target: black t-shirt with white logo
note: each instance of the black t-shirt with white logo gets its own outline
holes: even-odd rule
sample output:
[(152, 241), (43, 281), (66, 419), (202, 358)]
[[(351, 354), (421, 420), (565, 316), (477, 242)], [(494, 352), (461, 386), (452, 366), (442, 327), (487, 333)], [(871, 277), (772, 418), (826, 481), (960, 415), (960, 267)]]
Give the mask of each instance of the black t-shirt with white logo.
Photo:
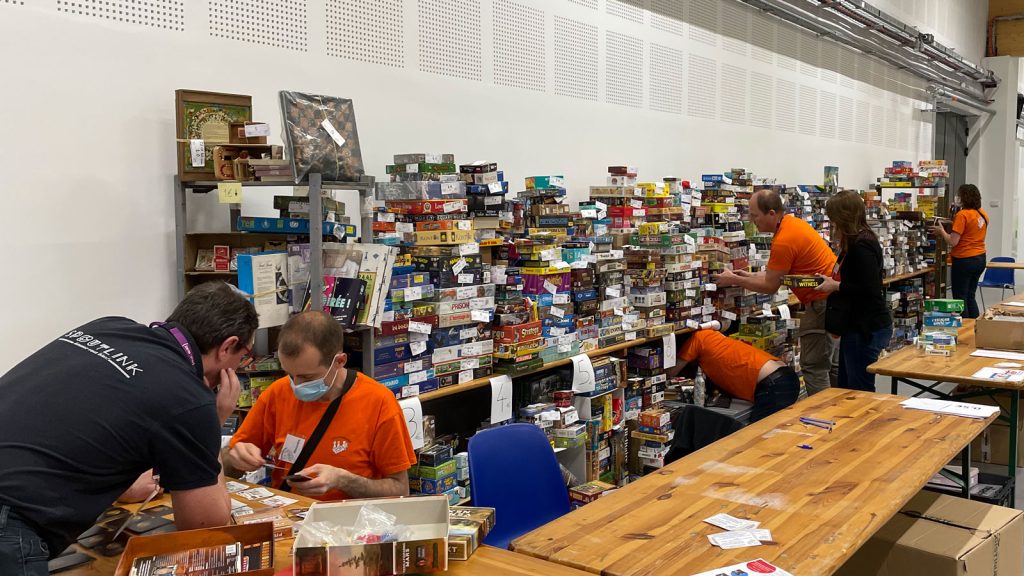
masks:
[(202, 359), (194, 341), (183, 328), (175, 325), (186, 337), (194, 357), (195, 367), (175, 337), (166, 328), (150, 328), (125, 318), (107, 317), (86, 324), (57, 338), (0, 377), (0, 504), (9, 505), (26, 520), (35, 525), (55, 555), (73, 541), (146, 470), (156, 467), (166, 490), (188, 490), (216, 484), (219, 473), (220, 429), (214, 394), (202, 380)]

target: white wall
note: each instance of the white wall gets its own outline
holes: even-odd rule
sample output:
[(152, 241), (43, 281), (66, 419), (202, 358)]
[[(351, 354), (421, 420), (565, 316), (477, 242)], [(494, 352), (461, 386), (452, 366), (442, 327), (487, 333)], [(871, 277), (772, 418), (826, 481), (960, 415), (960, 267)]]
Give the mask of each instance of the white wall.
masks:
[(993, 102), (989, 107), (995, 111), (991, 121), (981, 134), (976, 145), (969, 153), (979, 158), (978, 171), (976, 175), (968, 173), (968, 182), (975, 182), (981, 191), (983, 206), (992, 218), (986, 238), (987, 257), (1012, 256), (1016, 248), (1017, 211), (1021, 208), (1017, 198), (1020, 162), (1018, 145), (1015, 138), (1016, 126), (1016, 101), (1020, 64), (1018, 58), (1002, 56), (984, 59), (984, 65), (1003, 80), (993, 95)]
[[(367, 171), (380, 177), (392, 154), (416, 151), (454, 152), (460, 161), (497, 160), (515, 186), (531, 174), (565, 173), (574, 202), (585, 197), (587, 185), (601, 184), (608, 164), (635, 163), (647, 180), (669, 175), (691, 177), (741, 166), (788, 183), (819, 183), (824, 165), (840, 165), (842, 186), (866, 187), (892, 159), (915, 160), (930, 155), (931, 128), (927, 115), (913, 114), (922, 85), (915, 79), (770, 19), (736, 2), (712, 0), (382, 0), (150, 1), (153, 13), (136, 13), (144, 4), (118, 0), (104, 2), (0, 1), (0, 72), (4, 83), (0, 119), (6, 140), (0, 163), (5, 280), (0, 291), (0, 373), (61, 331), (98, 315), (119, 314), (146, 321), (165, 317), (175, 302), (175, 272), (171, 181), (175, 170), (173, 90), (183, 88), (252, 94), (255, 117), (280, 126), (276, 91), (285, 88), (354, 98)], [(974, 27), (973, 23), (948, 17), (947, 28)], [(226, 216), (205, 223), (226, 228)], [(234, 17), (243, 28), (229, 30)]]

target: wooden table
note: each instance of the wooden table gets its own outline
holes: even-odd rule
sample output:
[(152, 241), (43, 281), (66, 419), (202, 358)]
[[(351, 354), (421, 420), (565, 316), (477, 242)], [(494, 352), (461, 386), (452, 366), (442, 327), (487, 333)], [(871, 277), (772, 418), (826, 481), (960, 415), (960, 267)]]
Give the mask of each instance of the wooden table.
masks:
[[(930, 479), (994, 419), (976, 420), (905, 409), (898, 405), (904, 398), (881, 394), (830, 389), (806, 399), (513, 541), (514, 551), (606, 576), (687, 575), (761, 557), (797, 575), (826, 576), (833, 573)], [(774, 542), (752, 548), (724, 550), (711, 546), (706, 536), (723, 531), (702, 521), (718, 512), (755, 520), (772, 533)], [(799, 416), (836, 420), (833, 432), (799, 424)], [(802, 443), (814, 447), (809, 450), (798, 448)]]
[[(113, 574), (121, 556), (106, 557), (76, 545), (73, 546), (96, 559), (91, 564), (60, 573), (70, 576), (108, 576)], [(280, 539), (275, 542), (275, 556), (274, 569), (279, 570), (289, 568), (292, 564), (292, 549), (293, 539)], [(267, 488), (276, 495), (281, 495), (299, 501), (284, 508), (286, 509), (301, 508), (307, 508), (313, 504), (315, 500), (292, 493), (287, 493)], [(171, 499), (169, 494), (165, 493), (146, 505), (147, 510), (161, 504), (171, 507)], [(139, 508), (139, 504), (119, 504), (117, 505), (133, 511)], [(245, 502), (244, 498), (232, 495), (237, 500)], [(116, 521), (114, 527), (121, 527)]]
[(986, 268), (1007, 269), (1011, 269), (1015, 270), (1024, 269), (1024, 262), (996, 262), (990, 261), (986, 263)]
[[(1024, 383), (1018, 383), (974, 378), (973, 374), (983, 368), (993, 366), (1000, 359), (971, 356), (975, 349), (975, 319), (964, 319), (959, 330), (956, 351), (949, 357), (927, 355), (915, 346), (907, 346), (888, 355), (868, 367), (868, 372), (891, 377), (891, 392), (896, 395), (898, 383), (902, 383), (918, 390), (913, 396), (920, 396), (926, 393), (948, 400), (967, 400), (981, 396), (1008, 395), (1011, 412), (1007, 415), (1000, 414), (998, 419), (1008, 424), (1009, 434), (1008, 476), (1015, 477), (1018, 436), (1017, 424), (1019, 409), (1019, 392), (1024, 389)], [(935, 388), (942, 383), (953, 383), (975, 386), (982, 389), (961, 393), (946, 393)], [(1011, 491), (1011, 506), (1015, 505), (1015, 497)], [(1008, 300), (1024, 299), (1023, 295)]]

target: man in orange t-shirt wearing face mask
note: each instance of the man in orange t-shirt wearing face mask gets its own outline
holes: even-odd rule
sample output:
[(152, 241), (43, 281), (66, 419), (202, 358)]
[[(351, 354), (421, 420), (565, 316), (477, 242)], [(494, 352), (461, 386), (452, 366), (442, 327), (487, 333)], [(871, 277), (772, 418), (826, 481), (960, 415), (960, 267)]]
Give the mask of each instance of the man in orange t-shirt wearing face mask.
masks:
[[(402, 410), (392, 392), (375, 380), (345, 367), (347, 356), (342, 350), (344, 333), (339, 323), (327, 313), (310, 311), (296, 315), (285, 324), (279, 338), (278, 357), (287, 376), (276, 381), (262, 393), (223, 453), (223, 462), (228, 474), (253, 471), (272, 463), (271, 487), (282, 488), (286, 475), (292, 474), (287, 484), (293, 492), (322, 500), (400, 496), (409, 494), (408, 469), (417, 462)], [(308, 442), (315, 442), (314, 430), (339, 398), (335, 414), (305, 463), (296, 464)]]
[[(826, 242), (807, 222), (785, 213), (780, 194), (771, 190), (761, 190), (752, 195), (749, 202), (750, 219), (761, 233), (774, 233), (769, 261), (765, 272), (753, 273), (743, 270), (725, 270), (715, 279), (719, 287), (739, 286), (762, 294), (774, 294), (779, 288), (785, 275), (813, 276), (817, 275), (832, 276), (835, 271), (836, 257)], [(809, 395), (828, 388), (834, 383), (838, 361), (836, 341), (824, 329), (827, 293), (810, 288), (794, 288), (793, 291), (805, 309), (799, 325), (800, 354), (800, 366)]]

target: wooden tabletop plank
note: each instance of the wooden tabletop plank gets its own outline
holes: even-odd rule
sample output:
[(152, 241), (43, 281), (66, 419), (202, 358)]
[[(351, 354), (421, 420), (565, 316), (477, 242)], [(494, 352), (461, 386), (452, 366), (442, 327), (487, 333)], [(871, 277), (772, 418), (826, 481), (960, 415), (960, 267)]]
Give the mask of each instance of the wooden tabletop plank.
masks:
[(593, 576), (583, 571), (494, 547), (483, 545), (472, 554), (468, 561), (449, 561), (447, 570), (441, 574), (455, 576)]
[(991, 262), (986, 263), (986, 268), (1007, 269), (1024, 269), (1024, 262)]
[[(761, 557), (795, 574), (825, 576), (834, 572), (942, 467), (994, 419), (974, 420), (905, 409), (898, 405), (903, 397), (833, 389), (817, 394), (713, 444), (512, 542), (515, 551), (607, 576), (686, 575)], [(702, 521), (718, 512), (755, 520), (772, 533), (774, 541), (755, 548), (724, 550), (711, 546), (706, 536), (723, 531)], [(833, 432), (799, 424), (799, 415), (838, 421)], [(811, 451), (796, 447), (801, 444), (812, 445)]]

